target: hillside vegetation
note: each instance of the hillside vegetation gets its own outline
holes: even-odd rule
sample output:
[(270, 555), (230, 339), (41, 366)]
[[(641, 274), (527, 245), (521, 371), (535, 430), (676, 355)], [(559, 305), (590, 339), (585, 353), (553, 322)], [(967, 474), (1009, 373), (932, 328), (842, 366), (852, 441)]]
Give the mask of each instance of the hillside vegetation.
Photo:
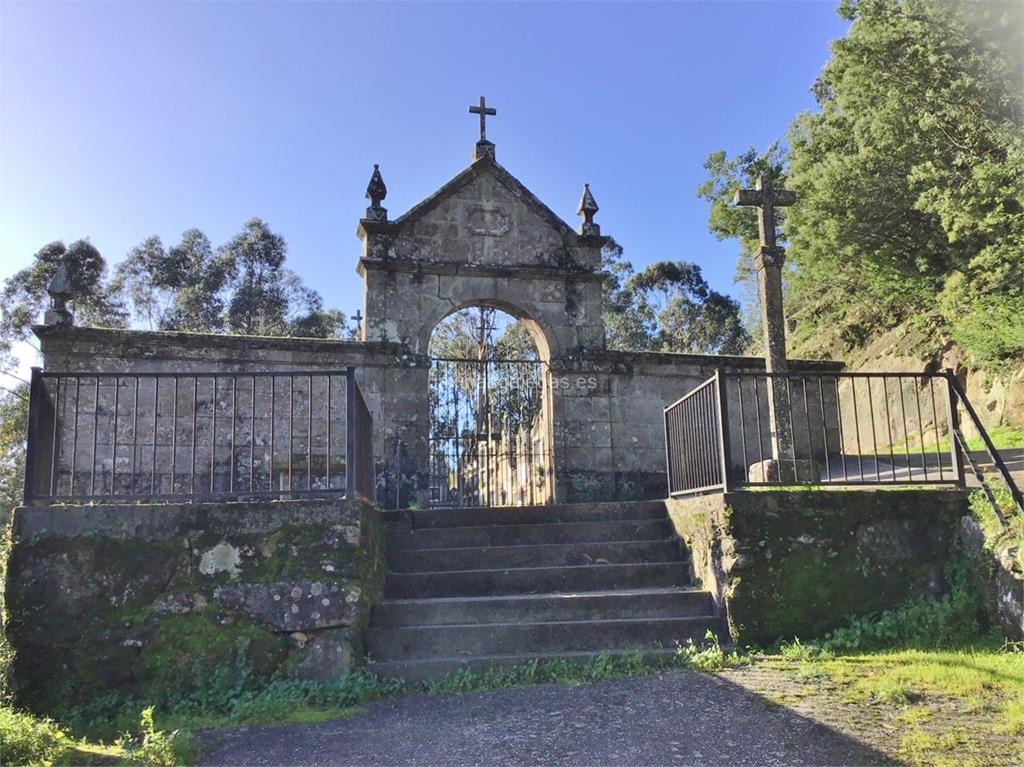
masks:
[(791, 354), (856, 360), (860, 351), (891, 329), (924, 330), (937, 357), (957, 346), (967, 366), (1007, 372), (1024, 367), (1024, 6), (1017, 2), (966, 3), (941, 0), (842, 0), (838, 14), (851, 22), (847, 36), (831, 45), (831, 57), (812, 87), (819, 108), (794, 117), (785, 139), (760, 152), (753, 149), (731, 158), (719, 150), (707, 159), (708, 179), (697, 192), (710, 203), (709, 227), (719, 238), (737, 238), (741, 246), (736, 279), (750, 285), (750, 255), (757, 244), (754, 211), (731, 206), (733, 191), (766, 173), (798, 194), (798, 204), (786, 210), (781, 226), (788, 252), (787, 291)]

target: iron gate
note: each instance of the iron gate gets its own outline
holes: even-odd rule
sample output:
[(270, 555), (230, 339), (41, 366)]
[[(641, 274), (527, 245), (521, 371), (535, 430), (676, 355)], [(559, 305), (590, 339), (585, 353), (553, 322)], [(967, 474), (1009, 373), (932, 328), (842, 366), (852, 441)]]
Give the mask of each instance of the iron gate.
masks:
[(510, 506), (544, 504), (553, 500), (552, 452), (546, 404), (549, 374), (546, 362), (525, 359), (479, 359), (433, 357), (430, 371), (430, 503), (434, 506)]

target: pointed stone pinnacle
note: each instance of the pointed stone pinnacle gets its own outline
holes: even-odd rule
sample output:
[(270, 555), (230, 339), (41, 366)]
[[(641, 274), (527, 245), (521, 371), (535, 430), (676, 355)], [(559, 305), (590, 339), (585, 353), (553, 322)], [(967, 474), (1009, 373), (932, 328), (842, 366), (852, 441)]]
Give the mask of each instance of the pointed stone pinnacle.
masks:
[(593, 219), (595, 214), (599, 209), (595, 199), (590, 191), (589, 184), (585, 183), (582, 195), (578, 206), (577, 215), (581, 216), (584, 220), (579, 229), (579, 234), (586, 237), (593, 236), (600, 236), (600, 226), (594, 223)]
[(387, 189), (382, 176), (379, 170), (379, 165), (374, 163), (374, 169), (365, 195), (371, 202), (370, 207), (366, 209), (365, 219), (376, 221), (387, 221), (387, 210), (380, 205), (381, 201), (385, 199), (387, 194)]

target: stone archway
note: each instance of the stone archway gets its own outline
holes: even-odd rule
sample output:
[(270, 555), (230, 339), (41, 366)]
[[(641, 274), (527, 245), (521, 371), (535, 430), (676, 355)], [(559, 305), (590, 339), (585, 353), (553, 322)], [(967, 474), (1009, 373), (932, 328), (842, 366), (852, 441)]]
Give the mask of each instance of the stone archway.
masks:
[(538, 325), (488, 303), (477, 303), (451, 312), (432, 329), (429, 345), (430, 361), (428, 380), (429, 433), (428, 442), (429, 470), (428, 503), (433, 506), (505, 506), (546, 504), (554, 501), (554, 481), (551, 382), (548, 345)]
[[(380, 205), (384, 192), (382, 178), (370, 183), (371, 206), (356, 231), (363, 244), (357, 271), (364, 283), (362, 340), (394, 345), (397, 366), (380, 383), (380, 409), (375, 420), (376, 439), (385, 464), (383, 497), (399, 506), (428, 503), (430, 491), (429, 417), (430, 337), (435, 326), (453, 312), (470, 305), (490, 306), (514, 314), (529, 330), (541, 356), (554, 370), (569, 370), (586, 352), (603, 350), (601, 247), (606, 241), (592, 220), (593, 200), (585, 195), (585, 221), (577, 233), (498, 163), (492, 152), (475, 156), (472, 165), (394, 221)], [(552, 434), (565, 432), (564, 397), (551, 397), (546, 424)], [(558, 474), (556, 495), (561, 499), (567, 478)], [(572, 461), (559, 457), (560, 471)]]

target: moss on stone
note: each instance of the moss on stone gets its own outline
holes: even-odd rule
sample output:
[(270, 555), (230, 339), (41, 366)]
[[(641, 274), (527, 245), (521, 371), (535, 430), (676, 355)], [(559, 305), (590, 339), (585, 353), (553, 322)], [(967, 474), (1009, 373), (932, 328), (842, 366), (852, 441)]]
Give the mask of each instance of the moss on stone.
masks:
[[(320, 631), (351, 636), (356, 647), (372, 606), (382, 593), (385, 564), (385, 535), (380, 513), (363, 502), (308, 501), (299, 503), (176, 505), (144, 507), (70, 507), (57, 516), (51, 509), (19, 510), (26, 531), (14, 548), (9, 591), (10, 619), (7, 628), (17, 652), (14, 675), (20, 704), (43, 714), (96, 699), (112, 692), (157, 701), (198, 691), (213, 678), (243, 675), (257, 679), (307, 671), (309, 648)], [(313, 581), (358, 596), (353, 624), (310, 628), (308, 638), (294, 637), (242, 603), (218, 603), (217, 587), (232, 584), (277, 584), (284, 595), (293, 583)], [(203, 557), (216, 547), (231, 556)]]
[(942, 587), (942, 571), (949, 560), (957, 526), (965, 504), (963, 494), (940, 491), (830, 493), (826, 491), (743, 492), (668, 503), (675, 528), (690, 548), (697, 576), (702, 577), (729, 621), (730, 635), (739, 643), (768, 644), (782, 638), (818, 636), (841, 624), (849, 616), (875, 612)]

